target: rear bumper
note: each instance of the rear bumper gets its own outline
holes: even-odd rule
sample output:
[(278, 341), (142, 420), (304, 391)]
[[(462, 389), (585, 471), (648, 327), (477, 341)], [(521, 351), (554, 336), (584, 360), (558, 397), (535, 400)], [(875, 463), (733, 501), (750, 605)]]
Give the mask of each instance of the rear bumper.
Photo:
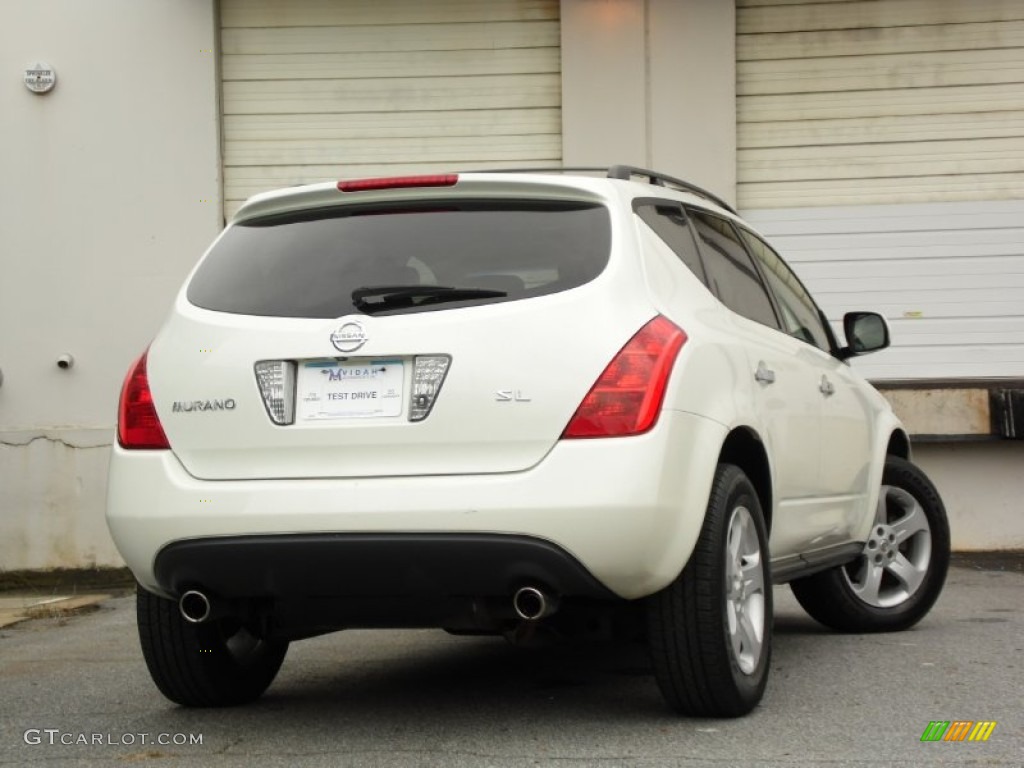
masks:
[[(560, 441), (537, 466), (522, 472), (482, 475), (289, 480), (203, 481), (190, 476), (170, 451), (113, 451), (108, 489), (108, 524), (117, 547), (140, 583), (151, 591), (173, 597), (184, 583), (207, 585), (238, 570), (248, 580), (264, 578), (266, 589), (276, 589), (274, 579), (282, 578), (288, 589), (316, 595), (326, 580), (342, 578), (361, 585), (379, 581), (394, 568), (404, 573), (394, 584), (447, 584), (453, 594), (485, 594), (481, 589), (540, 568), (539, 576), (578, 570), (610, 594), (631, 599), (649, 595), (667, 585), (683, 568), (698, 537), (725, 426), (687, 413), (665, 411), (652, 432), (632, 438)], [(413, 544), (427, 541), (411, 534), (439, 537), (480, 536), (484, 551), (517, 550), (519, 554), (481, 558), (472, 546), (444, 551), (426, 543), (419, 556)], [(446, 573), (447, 559), (473, 563), (471, 568)], [(371, 535), (403, 545), (374, 544), (360, 553)], [(291, 563), (286, 569), (272, 565), (275, 549)], [(568, 568), (552, 566), (551, 551), (562, 553), (555, 558), (576, 564)], [(523, 539), (538, 544), (534, 550), (517, 546)], [(550, 575), (573, 585), (578, 577)], [(509, 562), (518, 564), (519, 573), (508, 574)], [(378, 547), (379, 563), (370, 555)]]
[(190, 588), (201, 587), (214, 595), (231, 598), (348, 597), (387, 597), (508, 596), (521, 586), (540, 585), (556, 594), (597, 598), (614, 598), (573, 556), (548, 542), (523, 536), (484, 534), (324, 534), (213, 537), (175, 542), (163, 548), (156, 556), (154, 574), (161, 589), (177, 596)]

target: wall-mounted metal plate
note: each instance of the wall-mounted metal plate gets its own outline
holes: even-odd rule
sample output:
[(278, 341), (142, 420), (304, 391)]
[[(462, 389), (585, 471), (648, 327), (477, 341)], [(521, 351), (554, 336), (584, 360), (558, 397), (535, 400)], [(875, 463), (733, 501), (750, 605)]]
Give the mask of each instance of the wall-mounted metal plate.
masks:
[(24, 82), (27, 88), (33, 92), (39, 94), (47, 93), (54, 88), (56, 81), (56, 74), (54, 68), (46, 62), (38, 61), (24, 69)]

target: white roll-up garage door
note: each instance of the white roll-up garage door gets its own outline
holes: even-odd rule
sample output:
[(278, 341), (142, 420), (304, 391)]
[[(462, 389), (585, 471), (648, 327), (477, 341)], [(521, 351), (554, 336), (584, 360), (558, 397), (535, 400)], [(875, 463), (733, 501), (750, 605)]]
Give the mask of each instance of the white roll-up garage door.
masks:
[(222, 0), (221, 24), (224, 197), (228, 217), (250, 194), (279, 186), (329, 179), (473, 168), (561, 165), (559, 0)]
[(879, 308), (893, 323), (896, 348), (857, 363), (870, 376), (889, 379), (1024, 377), (1024, 3), (1019, 0), (739, 0), (737, 11), (738, 202), (741, 209), (778, 244), (835, 320), (851, 308)]

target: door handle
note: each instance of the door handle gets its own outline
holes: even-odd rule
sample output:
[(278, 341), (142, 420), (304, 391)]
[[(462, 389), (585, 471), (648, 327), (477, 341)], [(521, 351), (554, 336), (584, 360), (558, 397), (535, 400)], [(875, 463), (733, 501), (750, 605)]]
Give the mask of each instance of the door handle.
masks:
[(758, 366), (755, 372), (754, 377), (757, 382), (764, 384), (771, 384), (775, 382), (776, 378), (775, 372), (767, 367), (764, 361), (759, 361)]
[(822, 375), (819, 390), (825, 397), (829, 397), (835, 393), (835, 387), (825, 375)]

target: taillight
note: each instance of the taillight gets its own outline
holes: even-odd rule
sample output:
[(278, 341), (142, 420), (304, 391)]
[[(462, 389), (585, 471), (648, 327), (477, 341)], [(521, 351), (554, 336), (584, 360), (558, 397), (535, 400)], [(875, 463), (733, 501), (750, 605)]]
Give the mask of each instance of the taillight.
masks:
[(446, 375), (452, 359), (446, 355), (417, 355), (414, 361), (412, 389), (412, 397), (409, 410), (409, 421), (414, 422), (421, 421), (429, 415)]
[(149, 385), (146, 367), (148, 351), (135, 361), (125, 378), (120, 397), (118, 417), (118, 441), (124, 449), (166, 449), (170, 447), (155, 409)]
[(402, 188), (431, 187), (442, 187), (455, 185), (458, 180), (458, 174), (445, 174), (443, 175), (427, 175), (375, 178), (345, 181), (339, 181), (337, 185), (338, 189), (343, 192), (355, 192)]
[(637, 332), (608, 365), (587, 394), (562, 434), (562, 438), (618, 437), (640, 434), (652, 428), (657, 421), (674, 361), (687, 338), (683, 331), (663, 316), (657, 316)]
[(279, 360), (275, 361), (260, 361), (255, 364), (255, 370), (258, 386), (268, 413), (275, 424), (288, 425), (294, 423), (295, 415), (294, 401), (295, 387), (295, 363), (288, 361)]

